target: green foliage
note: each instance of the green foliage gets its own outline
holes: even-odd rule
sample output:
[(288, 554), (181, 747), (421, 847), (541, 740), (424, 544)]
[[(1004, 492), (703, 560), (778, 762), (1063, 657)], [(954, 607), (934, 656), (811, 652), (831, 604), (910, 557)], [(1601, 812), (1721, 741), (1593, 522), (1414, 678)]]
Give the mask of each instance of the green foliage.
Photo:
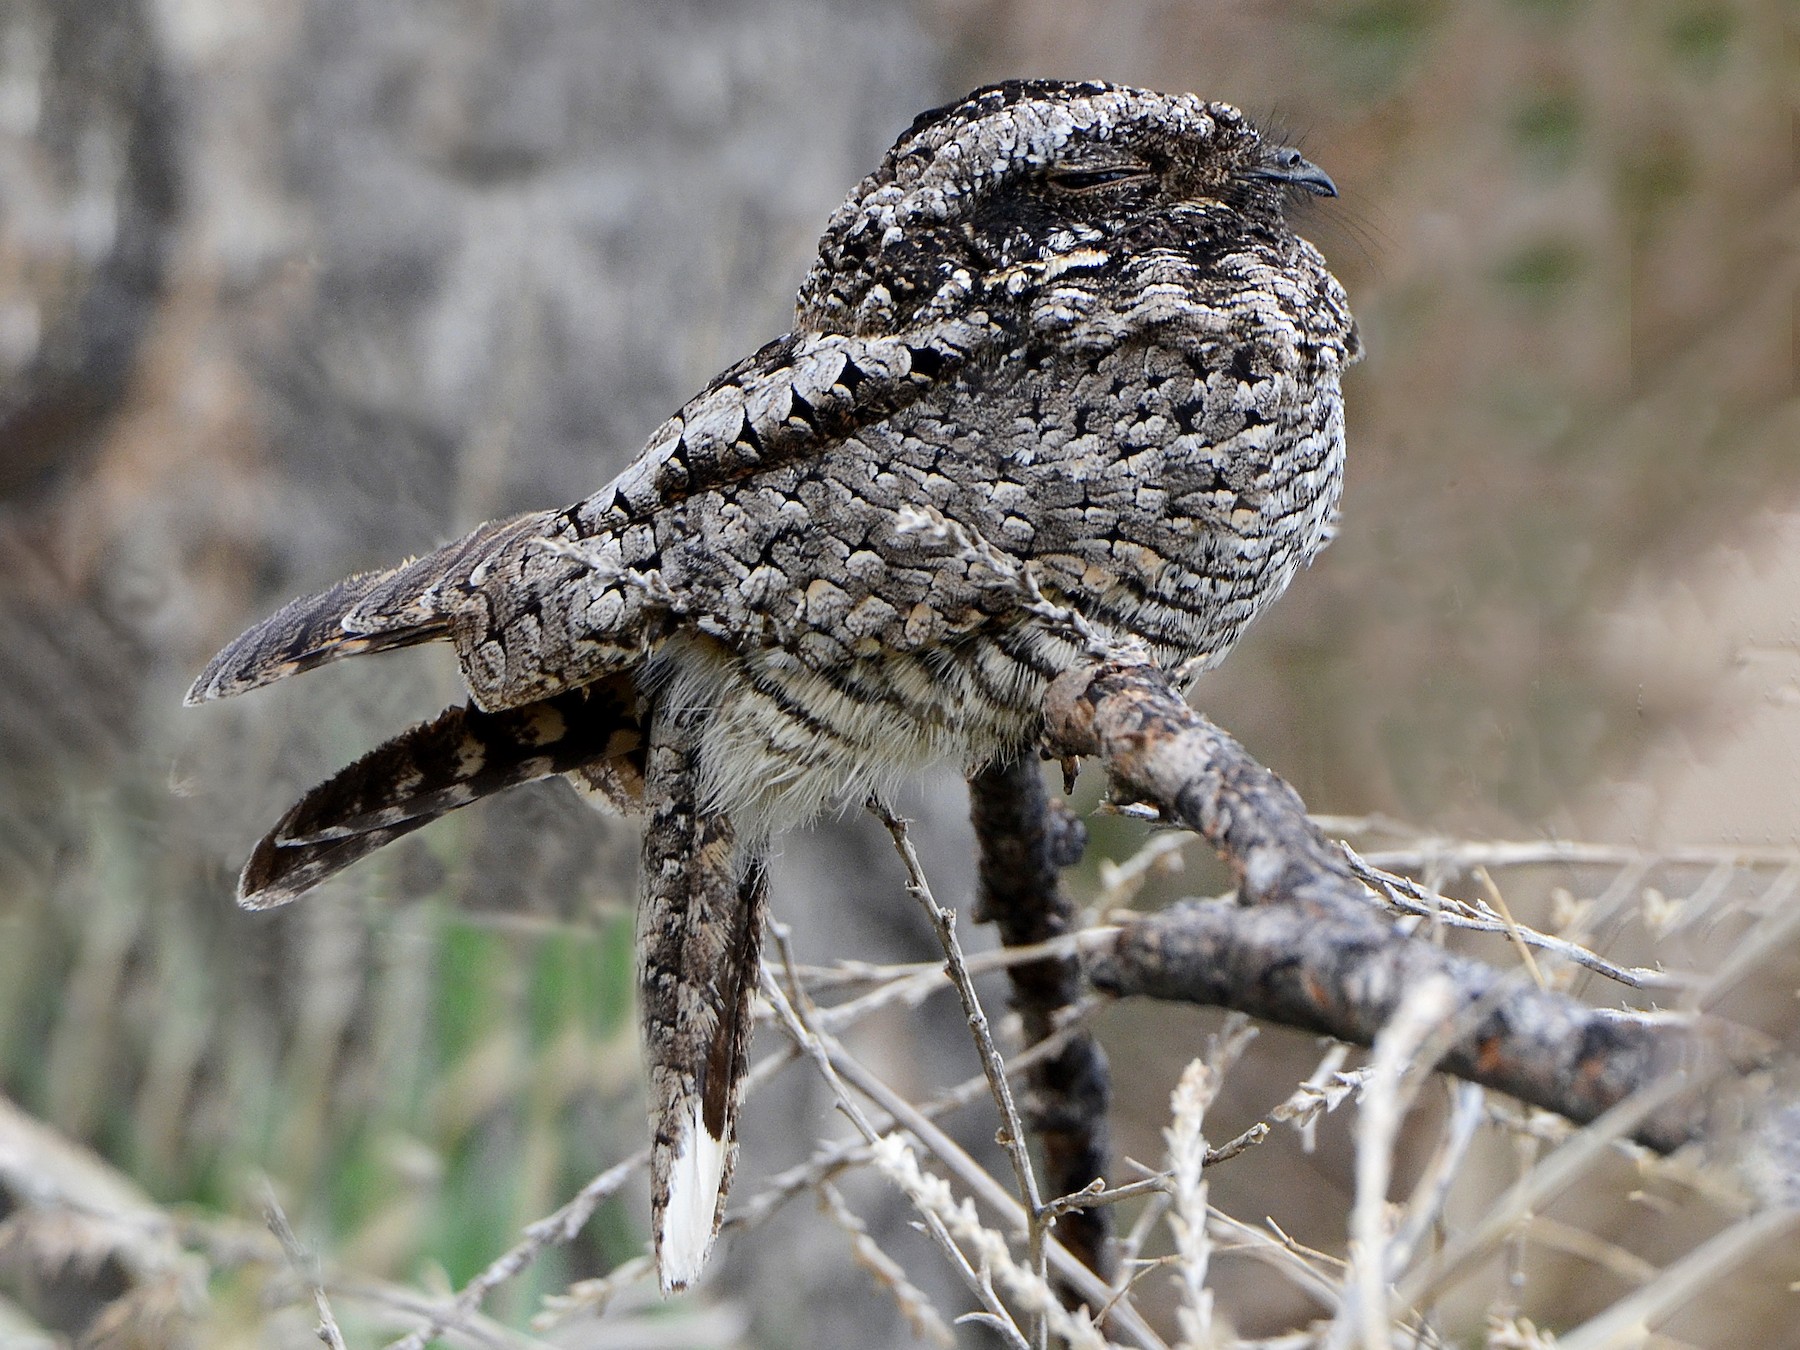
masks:
[(1515, 107), (1509, 121), (1513, 138), (1530, 163), (1541, 172), (1554, 174), (1564, 172), (1573, 164), (1580, 149), (1584, 118), (1582, 106), (1575, 92), (1565, 87), (1533, 91)]
[(1535, 306), (1547, 306), (1557, 302), (1563, 292), (1580, 278), (1586, 267), (1586, 258), (1580, 246), (1572, 240), (1559, 237), (1549, 237), (1533, 241), (1503, 259), (1495, 271), (1495, 278), (1511, 295)]
[(1373, 99), (1390, 94), (1412, 74), (1443, 13), (1443, 6), (1434, 0), (1355, 0), (1351, 3), (1325, 6), (1321, 12), (1328, 59), (1352, 97)]
[(1668, 25), (1666, 34), (1671, 53), (1689, 70), (1702, 75), (1713, 75), (1722, 63), (1737, 26), (1737, 17), (1729, 6), (1718, 3), (1697, 3), (1686, 6)]

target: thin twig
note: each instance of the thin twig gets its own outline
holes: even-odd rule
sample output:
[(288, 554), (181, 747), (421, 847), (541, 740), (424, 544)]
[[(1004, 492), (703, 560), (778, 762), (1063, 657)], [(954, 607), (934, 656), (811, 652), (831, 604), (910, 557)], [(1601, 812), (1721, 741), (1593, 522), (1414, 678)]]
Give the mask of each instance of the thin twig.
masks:
[(1342, 845), (1357, 878), (1381, 893), (1394, 911), (1467, 931), (1506, 935), (1528, 947), (1550, 953), (1628, 987), (1643, 989), (1685, 989), (1689, 980), (1655, 968), (1622, 966), (1573, 941), (1508, 921), (1484, 905), (1444, 896), (1411, 878), (1377, 866), (1348, 846)]
[[(878, 799), (870, 798), (869, 808), (888, 830), (907, 874), (907, 889), (925, 911), (932, 924), (945, 957), (946, 970), (958, 992), (970, 1031), (993, 1094), (1003, 1125), (997, 1138), (1010, 1159), (1028, 1219), (1028, 1247), (1032, 1269), (1047, 1279), (1045, 1244), (1048, 1229), (1023, 1124), (1014, 1101), (1004, 1059), (993, 1039), (987, 1019), (965, 963), (955, 929), (956, 915), (936, 901), (908, 834), (907, 824)], [(1040, 1347), (1046, 1344), (1047, 1332), (1040, 1318), (1034, 1327), (1033, 1344)]]
[(294, 1273), (304, 1281), (312, 1294), (319, 1319), (317, 1335), (332, 1350), (346, 1350), (345, 1343), (320, 1279), (317, 1263), (302, 1247), (292, 1229), (271, 1185), (264, 1181), (264, 1208), (267, 1225), (278, 1241)]
[(492, 1290), (516, 1276), (549, 1247), (573, 1241), (597, 1208), (649, 1160), (647, 1147), (590, 1180), (578, 1193), (555, 1212), (527, 1226), (524, 1238), (490, 1264), (458, 1293), (451, 1305), (433, 1312), (426, 1324), (391, 1343), (388, 1350), (423, 1350), (430, 1340), (479, 1310)]
[[(814, 998), (823, 991), (854, 985), (874, 986), (866, 991), (840, 1003), (819, 1007), (817, 1017), (822, 1028), (837, 1031), (872, 1011), (896, 1002), (911, 1007), (938, 991), (952, 988), (941, 961), (876, 966), (853, 961), (824, 967), (795, 964), (794, 971)], [(1050, 959), (1068, 959), (1103, 944), (1116, 927), (1099, 924), (1065, 936), (1038, 943), (965, 955), (965, 964), (971, 976), (1015, 968)]]
[(1147, 1193), (1155, 1187), (1147, 1183), (1135, 1183), (1129, 1188), (1107, 1188), (1103, 1179), (1098, 1178), (1085, 1188), (1048, 1200), (1042, 1208), (1047, 1221), (1053, 1222), (1067, 1215), (1114, 1203), (1131, 1197), (1120, 1192), (1128, 1190), (1134, 1195)]
[[(762, 985), (787, 1033), (815, 1065), (831, 1088), (839, 1108), (870, 1146), (883, 1137), (851, 1095), (841, 1075), (828, 1038), (807, 1025), (765, 965)], [(927, 1232), (951, 1262), (953, 1267), (990, 1315), (1008, 1327), (1019, 1345), (1027, 1344), (988, 1280), (969, 1262), (939, 1216), (921, 1210)]]

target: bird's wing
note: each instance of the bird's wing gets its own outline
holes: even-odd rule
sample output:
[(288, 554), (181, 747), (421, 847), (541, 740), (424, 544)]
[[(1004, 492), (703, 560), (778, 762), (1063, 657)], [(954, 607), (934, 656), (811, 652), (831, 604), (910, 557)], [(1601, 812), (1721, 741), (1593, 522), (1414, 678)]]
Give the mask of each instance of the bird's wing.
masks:
[(481, 538), (478, 548), (458, 543), (365, 584), (361, 598), (340, 617), (343, 630), (364, 640), (396, 630), (447, 632), (457, 647), (465, 677), (478, 705), (493, 711), (542, 699), (612, 671), (634, 667), (680, 616), (680, 599), (659, 586), (657, 547), (650, 521), (696, 495), (820, 454), (923, 397), (968, 361), (992, 330), (984, 323), (967, 323), (890, 337), (790, 333), (723, 374), (658, 431), (639, 458), (602, 491), (566, 509), (520, 519)]
[(238, 638), (211, 661), (186, 696), (191, 704), (242, 692), (349, 655), (451, 638), (478, 706), (492, 711), (531, 703), (635, 664), (661, 634), (671, 606), (640, 571), (642, 544), (633, 529), (689, 496), (814, 455), (907, 406), (950, 376), (992, 333), (985, 320), (937, 326), (900, 335), (788, 334), (725, 372), (659, 429), (639, 458), (600, 493), (560, 511), (543, 511), (482, 525), (458, 541), (388, 570), (361, 574), (288, 605)]
[[(448, 636), (449, 609), (432, 607), (433, 586), (463, 573), (476, 561), (520, 535), (541, 534), (547, 517), (539, 513), (486, 523), (456, 542), (395, 568), (356, 574), (322, 591), (295, 599), (233, 640), (209, 662), (188, 691), (185, 701), (190, 705), (241, 693), (344, 657), (418, 644)], [(390, 613), (386, 622), (352, 628), (345, 620), (373, 594), (390, 589), (393, 578), (402, 571), (415, 577), (415, 602), (409, 611)]]
[(579, 529), (589, 532), (627, 527), (692, 496), (768, 470), (809, 458), (899, 411), (939, 385), (991, 341), (995, 330), (984, 314), (974, 319), (940, 323), (894, 335), (788, 334), (722, 374), (655, 433), (644, 453), (609, 485), (572, 510)]

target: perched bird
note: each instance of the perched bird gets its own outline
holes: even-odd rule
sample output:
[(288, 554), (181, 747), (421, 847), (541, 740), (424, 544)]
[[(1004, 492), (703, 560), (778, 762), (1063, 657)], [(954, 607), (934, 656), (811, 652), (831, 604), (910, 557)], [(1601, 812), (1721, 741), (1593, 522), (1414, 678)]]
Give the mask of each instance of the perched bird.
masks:
[(1033, 751), (1045, 685), (1083, 652), (1069, 628), (1044, 621), (1042, 598), (1192, 674), (1215, 663), (1330, 537), (1344, 465), (1340, 375), (1359, 350), (1344, 291), (1284, 215), (1294, 194), (1336, 195), (1330, 178), (1293, 149), (1267, 142), (1234, 107), (1107, 84), (1034, 81), (996, 84), (919, 117), (830, 218), (787, 333), (724, 372), (658, 430), (633, 465), (586, 501), (482, 526), (438, 551), (293, 602), (221, 651), (190, 690), (190, 703), (234, 694), (348, 655), (443, 639), (455, 647), (473, 702), (413, 728), (306, 795), (253, 850), (239, 893), (249, 907), (282, 904), (382, 844), (484, 794), (559, 773), (646, 817), (640, 921), (641, 987), (653, 1126), (653, 1228), (664, 1287), (683, 1287), (699, 1273), (716, 1231), (735, 1158), (735, 1123), (758, 967), (769, 834), (941, 760), (968, 768)]

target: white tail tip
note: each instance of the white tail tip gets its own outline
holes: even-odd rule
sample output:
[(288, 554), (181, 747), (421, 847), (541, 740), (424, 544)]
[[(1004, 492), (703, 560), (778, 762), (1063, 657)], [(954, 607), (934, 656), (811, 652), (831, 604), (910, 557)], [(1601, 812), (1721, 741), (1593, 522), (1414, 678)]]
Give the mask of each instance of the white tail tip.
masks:
[(669, 1166), (667, 1203), (658, 1218), (657, 1251), (660, 1280), (664, 1293), (683, 1289), (699, 1277), (716, 1236), (719, 1200), (728, 1154), (727, 1142), (711, 1135), (703, 1123), (701, 1101), (693, 1099), (684, 1131)]

